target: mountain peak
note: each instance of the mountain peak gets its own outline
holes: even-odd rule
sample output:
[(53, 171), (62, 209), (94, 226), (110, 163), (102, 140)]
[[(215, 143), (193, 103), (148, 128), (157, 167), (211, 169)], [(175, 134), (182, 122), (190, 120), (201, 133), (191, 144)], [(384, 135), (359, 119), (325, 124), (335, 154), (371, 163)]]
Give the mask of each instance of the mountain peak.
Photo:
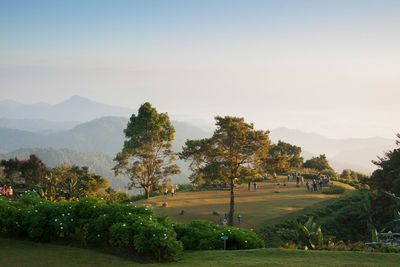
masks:
[(94, 102), (88, 98), (83, 97), (78, 95), (74, 95), (72, 96), (68, 99), (62, 102), (65, 102), (63, 103), (68, 102)]

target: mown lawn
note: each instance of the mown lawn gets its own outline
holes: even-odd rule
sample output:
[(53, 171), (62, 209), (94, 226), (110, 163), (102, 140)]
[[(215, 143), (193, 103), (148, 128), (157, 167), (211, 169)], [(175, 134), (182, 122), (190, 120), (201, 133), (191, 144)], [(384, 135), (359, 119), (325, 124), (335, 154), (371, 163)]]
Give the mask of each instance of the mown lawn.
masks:
[[(256, 230), (263, 226), (281, 221), (287, 218), (301, 214), (305, 211), (321, 205), (324, 201), (342, 196), (322, 194), (321, 191), (313, 192), (308, 192), (305, 188), (305, 186), (297, 187), (293, 181), (284, 186), (278, 186), (272, 183), (258, 183), (259, 188), (255, 192), (252, 188), (249, 192), (246, 185), (241, 185), (235, 192), (236, 213), (235, 220), (239, 213), (243, 219), (241, 227)], [(229, 212), (230, 191), (221, 191), (214, 190), (210, 191), (188, 192), (179, 193), (173, 197), (169, 196), (163, 196), (153, 197), (148, 200), (137, 201), (137, 205), (146, 205), (151, 206), (157, 215), (166, 215), (174, 221), (185, 222), (189, 222), (194, 219), (207, 220), (218, 223), (225, 213)], [(348, 192), (354, 189), (351, 186), (335, 182), (348, 189)], [(163, 202), (168, 202), (168, 208), (162, 207)], [(179, 215), (183, 209), (185, 215)], [(214, 211), (220, 215), (212, 215)]]
[(102, 266), (400, 266), (400, 254), (384, 253), (351, 252), (331, 251), (308, 251), (276, 249), (264, 249), (233, 251), (195, 251), (185, 252), (182, 258), (176, 262), (156, 264), (158, 263), (141, 263), (111, 255), (105, 254), (95, 251), (72, 247), (16, 240), (0, 239), (0, 250), (1, 266)]

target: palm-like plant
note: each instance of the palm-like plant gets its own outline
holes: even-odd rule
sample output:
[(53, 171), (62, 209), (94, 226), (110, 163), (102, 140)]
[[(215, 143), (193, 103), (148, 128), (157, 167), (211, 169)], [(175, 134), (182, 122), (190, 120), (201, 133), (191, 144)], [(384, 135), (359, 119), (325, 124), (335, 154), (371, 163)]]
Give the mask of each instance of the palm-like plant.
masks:
[[(307, 221), (303, 224), (301, 222), (297, 222), (298, 236), (299, 246), (303, 245), (301, 243), (305, 241), (305, 248), (308, 249), (314, 249), (317, 247), (323, 247), (324, 238), (321, 229), (321, 225), (317, 225), (313, 220), (313, 216), (309, 216)], [(303, 238), (300, 237), (303, 235)]]

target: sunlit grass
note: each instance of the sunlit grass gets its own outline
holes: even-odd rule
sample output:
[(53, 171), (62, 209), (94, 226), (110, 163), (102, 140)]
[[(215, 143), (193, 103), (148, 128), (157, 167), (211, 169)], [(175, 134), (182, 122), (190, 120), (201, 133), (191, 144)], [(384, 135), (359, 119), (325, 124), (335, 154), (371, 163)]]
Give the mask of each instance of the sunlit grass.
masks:
[(105, 266), (196, 266), (386, 266), (399, 266), (400, 258), (400, 254), (384, 253), (373, 253), (348, 251), (344, 252), (340, 251), (315, 251), (272, 249), (239, 250), (235, 251), (185, 251), (182, 258), (176, 262), (162, 263), (148, 262), (144, 263), (138, 262), (134, 259), (128, 259), (102, 253), (96, 251), (73, 247), (49, 244), (36, 243), (27, 241), (0, 239), (0, 258), (3, 260), (1, 265), (8, 266), (34, 267), (39, 266), (94, 266), (98, 267)]
[[(285, 218), (299, 214), (305, 209), (309, 209), (319, 205), (323, 201), (339, 197), (342, 195), (332, 195), (324, 194), (320, 191), (314, 192), (310, 192), (306, 190), (304, 185), (297, 188), (295, 182), (290, 182), (285, 186), (278, 186), (273, 183), (258, 183), (258, 188), (255, 192), (252, 187), (250, 191), (247, 189), (247, 185), (241, 185), (235, 192), (235, 202), (236, 204), (235, 217), (240, 214), (243, 219), (241, 227), (252, 229), (257, 229), (261, 226), (281, 220)], [(156, 214), (169, 216), (171, 219), (182, 222), (188, 222), (195, 219), (208, 220), (218, 224), (220, 218), (223, 218), (224, 213), (229, 213), (230, 192), (226, 191), (210, 190), (211, 191), (187, 192), (178, 193), (173, 197), (169, 196), (171, 195), (154, 197), (148, 200), (143, 200), (136, 203), (139, 205), (144, 205), (151, 206)], [(351, 186), (343, 184), (339, 184), (349, 190), (354, 190)], [(162, 207), (164, 202), (168, 202), (168, 208)], [(185, 215), (179, 215), (183, 209)], [(212, 215), (214, 211), (220, 215)]]

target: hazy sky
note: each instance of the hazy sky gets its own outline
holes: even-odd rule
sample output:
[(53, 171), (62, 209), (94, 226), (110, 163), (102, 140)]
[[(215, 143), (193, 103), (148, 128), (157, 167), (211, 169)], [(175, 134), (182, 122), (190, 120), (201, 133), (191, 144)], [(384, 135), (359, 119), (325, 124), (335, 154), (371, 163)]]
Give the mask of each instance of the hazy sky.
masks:
[(400, 1), (353, 1), (347, 0), (319, 1), (165, 1), (117, 1), (21, 1), (0, 1), (0, 99), (12, 99), (27, 103), (43, 101), (55, 104), (73, 95), (80, 95), (101, 102), (134, 108), (148, 100), (161, 111), (166, 111), (178, 118), (193, 118), (211, 122), (215, 115), (238, 115), (255, 124), (257, 128), (271, 129), (284, 126), (335, 137), (362, 136), (382, 136), (394, 138), (395, 132), (400, 132)]

